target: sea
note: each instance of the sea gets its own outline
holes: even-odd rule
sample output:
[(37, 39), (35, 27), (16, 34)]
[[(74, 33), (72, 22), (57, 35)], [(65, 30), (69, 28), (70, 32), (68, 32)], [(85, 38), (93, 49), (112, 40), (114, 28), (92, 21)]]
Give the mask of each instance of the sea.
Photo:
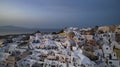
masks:
[[(1, 31), (0, 29), (0, 36), (8, 35), (15, 34), (28, 34), (33, 33), (39, 30), (3, 30)], [(59, 32), (61, 30), (59, 29), (41, 29), (38, 31), (43, 32)]]

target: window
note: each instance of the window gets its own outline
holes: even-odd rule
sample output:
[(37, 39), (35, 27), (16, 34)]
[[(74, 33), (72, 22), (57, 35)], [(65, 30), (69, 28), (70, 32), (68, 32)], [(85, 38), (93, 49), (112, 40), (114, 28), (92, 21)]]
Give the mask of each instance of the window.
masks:
[(110, 64), (112, 64), (111, 60), (109, 63)]
[(77, 39), (80, 40), (80, 38)]
[(114, 56), (116, 56), (115, 53)]

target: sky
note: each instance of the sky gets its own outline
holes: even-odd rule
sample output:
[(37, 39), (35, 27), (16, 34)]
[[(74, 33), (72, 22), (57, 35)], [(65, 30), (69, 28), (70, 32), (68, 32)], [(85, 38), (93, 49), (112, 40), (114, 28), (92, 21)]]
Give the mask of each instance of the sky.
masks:
[(85, 27), (105, 25), (115, 25), (120, 24), (120, 0), (0, 0), (0, 26), (11, 25), (23, 27), (32, 28), (56, 28), (71, 27), (69, 26), (76, 27)]

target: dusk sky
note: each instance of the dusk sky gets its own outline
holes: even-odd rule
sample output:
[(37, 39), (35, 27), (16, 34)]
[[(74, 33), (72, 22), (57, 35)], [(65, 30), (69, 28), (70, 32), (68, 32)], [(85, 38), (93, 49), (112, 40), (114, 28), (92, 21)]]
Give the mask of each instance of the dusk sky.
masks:
[(61, 28), (69, 26), (83, 27), (101, 25), (113, 25), (120, 24), (120, 0), (0, 0), (0, 26), (11, 25), (23, 27), (34, 28)]

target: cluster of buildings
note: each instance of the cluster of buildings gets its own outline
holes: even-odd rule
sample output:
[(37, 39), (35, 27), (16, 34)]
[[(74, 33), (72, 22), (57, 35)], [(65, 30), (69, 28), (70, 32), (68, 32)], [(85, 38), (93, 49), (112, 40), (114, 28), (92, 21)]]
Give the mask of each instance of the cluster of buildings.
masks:
[[(118, 31), (120, 30), (119, 26), (115, 27), (115, 29), (111, 31), (111, 29), (107, 26), (103, 27), (97, 27), (93, 29), (94, 28), (83, 28), (81, 29), (73, 27), (67, 28), (65, 28), (63, 32), (58, 34), (44, 34), (40, 32), (36, 32), (35, 34), (29, 36), (29, 39), (24, 38), (26, 37), (25, 35), (17, 38), (12, 38), (12, 42), (10, 43), (1, 43), (1, 45), (3, 45), (0, 49), (0, 65), (1, 65), (9, 67), (120, 67), (120, 58), (116, 52), (115, 53), (114, 49), (120, 50), (120, 43), (117, 39), (116, 41), (117, 37), (116, 34), (120, 34)], [(23, 39), (25, 40), (22, 40)]]

